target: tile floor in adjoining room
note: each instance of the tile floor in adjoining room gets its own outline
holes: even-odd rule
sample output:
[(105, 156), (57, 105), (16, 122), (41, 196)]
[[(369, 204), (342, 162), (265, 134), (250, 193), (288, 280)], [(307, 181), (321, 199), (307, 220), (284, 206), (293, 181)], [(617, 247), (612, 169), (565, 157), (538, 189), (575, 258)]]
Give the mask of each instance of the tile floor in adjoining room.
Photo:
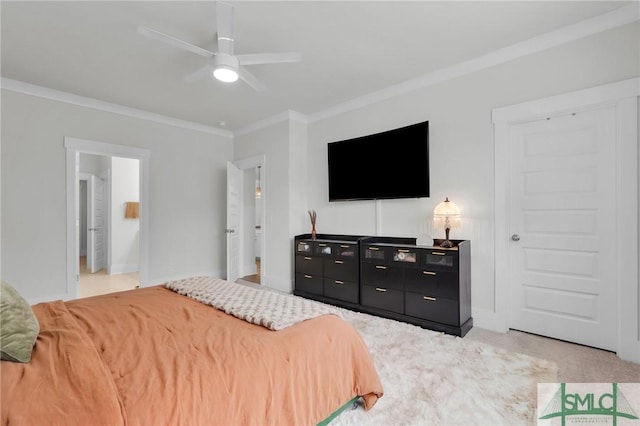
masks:
[(109, 293), (135, 289), (139, 284), (137, 272), (114, 275), (107, 275), (106, 269), (102, 269), (93, 274), (86, 268), (86, 256), (80, 256), (80, 275), (78, 293), (79, 298), (89, 297)]

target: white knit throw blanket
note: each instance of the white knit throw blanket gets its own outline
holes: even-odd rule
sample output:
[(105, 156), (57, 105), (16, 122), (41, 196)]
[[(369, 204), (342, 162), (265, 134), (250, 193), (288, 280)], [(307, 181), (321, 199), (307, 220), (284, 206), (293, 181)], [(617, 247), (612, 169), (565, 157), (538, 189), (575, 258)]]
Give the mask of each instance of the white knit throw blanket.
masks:
[(340, 311), (336, 308), (297, 296), (267, 290), (253, 288), (214, 277), (198, 276), (166, 283), (164, 287), (251, 323), (263, 326), (272, 330), (280, 330), (299, 322), (326, 314), (332, 314), (342, 317)]

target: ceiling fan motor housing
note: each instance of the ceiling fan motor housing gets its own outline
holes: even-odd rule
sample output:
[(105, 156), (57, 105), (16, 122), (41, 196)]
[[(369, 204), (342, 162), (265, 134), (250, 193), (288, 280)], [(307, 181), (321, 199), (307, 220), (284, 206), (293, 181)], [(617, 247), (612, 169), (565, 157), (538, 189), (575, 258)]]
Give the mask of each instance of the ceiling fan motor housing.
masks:
[(213, 74), (215, 78), (221, 81), (228, 82), (235, 82), (238, 78), (238, 73), (239, 63), (238, 59), (234, 56), (226, 53), (218, 53), (213, 57), (214, 69)]

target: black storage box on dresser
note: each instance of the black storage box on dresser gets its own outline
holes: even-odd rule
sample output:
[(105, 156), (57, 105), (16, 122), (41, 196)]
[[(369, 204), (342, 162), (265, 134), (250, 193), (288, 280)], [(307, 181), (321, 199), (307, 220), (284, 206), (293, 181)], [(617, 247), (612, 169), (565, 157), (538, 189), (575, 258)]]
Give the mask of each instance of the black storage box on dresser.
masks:
[(443, 248), (439, 246), (442, 240), (434, 240), (433, 246), (417, 245), (415, 238), (374, 237), (335, 235), (318, 235), (316, 240), (312, 240), (310, 234), (295, 236), (295, 287), (294, 294), (358, 311), (402, 321), (463, 337), (472, 327), (470, 273), (470, 242), (466, 240), (453, 240), (453, 248)]

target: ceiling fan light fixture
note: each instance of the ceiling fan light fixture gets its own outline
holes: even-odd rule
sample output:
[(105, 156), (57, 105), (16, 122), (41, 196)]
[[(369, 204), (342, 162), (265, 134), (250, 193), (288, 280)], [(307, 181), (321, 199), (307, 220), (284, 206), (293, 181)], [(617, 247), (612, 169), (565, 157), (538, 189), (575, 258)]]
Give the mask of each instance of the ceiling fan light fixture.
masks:
[(231, 55), (220, 53), (214, 57), (214, 67), (213, 76), (220, 81), (229, 83), (234, 82), (238, 80), (238, 68), (239, 64), (237, 58)]
[(217, 67), (213, 72), (214, 77), (218, 80), (229, 83), (234, 82), (238, 80), (238, 75), (236, 71), (232, 69), (224, 67)]

